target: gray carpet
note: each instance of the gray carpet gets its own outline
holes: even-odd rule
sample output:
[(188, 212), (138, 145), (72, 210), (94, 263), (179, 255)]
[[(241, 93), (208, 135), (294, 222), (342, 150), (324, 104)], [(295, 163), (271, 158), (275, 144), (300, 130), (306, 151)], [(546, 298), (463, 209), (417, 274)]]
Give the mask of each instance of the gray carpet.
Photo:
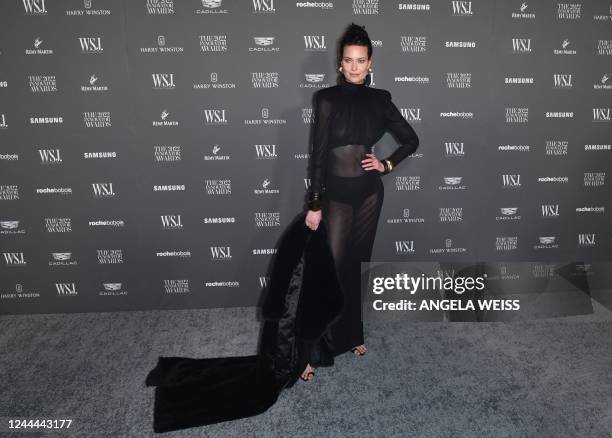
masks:
[(2, 436), (120, 436), (303, 437), (310, 436), (335, 437), (355, 436), (414, 437), (612, 437), (612, 325), (609, 312), (601, 309), (593, 316), (513, 323), (435, 323), (365, 322), (367, 355), (361, 358), (348, 353), (337, 358), (336, 367), (319, 369), (313, 382), (300, 382), (282, 393), (278, 402), (264, 414), (231, 422), (161, 434), (152, 433), (153, 388), (143, 385), (147, 372), (155, 366), (158, 356), (216, 357), (255, 354), (259, 325), (254, 308), (8, 316), (0, 316), (0, 416), (4, 424), (10, 416), (73, 418), (71, 430), (50, 434), (20, 432)]

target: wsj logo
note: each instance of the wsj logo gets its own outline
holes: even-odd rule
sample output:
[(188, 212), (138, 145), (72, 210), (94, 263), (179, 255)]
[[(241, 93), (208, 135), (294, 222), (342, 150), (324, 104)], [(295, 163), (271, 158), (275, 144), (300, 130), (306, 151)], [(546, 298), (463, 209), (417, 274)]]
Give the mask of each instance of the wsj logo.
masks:
[(445, 148), (447, 157), (448, 156), (464, 156), (464, 143), (462, 142), (445, 142)]
[(92, 183), (92, 186), (95, 198), (112, 197), (116, 196), (113, 187), (113, 183)]
[(162, 229), (166, 230), (171, 229), (182, 229), (183, 227), (182, 221), (181, 219), (181, 215), (161, 215)]
[(260, 159), (273, 159), (277, 158), (276, 148), (276, 144), (257, 144), (253, 146), (255, 146), (257, 158)]
[(578, 236), (578, 242), (580, 246), (595, 246), (595, 234), (593, 233), (580, 233)]
[(26, 262), (24, 258), (24, 253), (22, 252), (16, 253), (18, 252), (12, 252), (10, 253), (3, 253), (4, 258), (5, 260), (6, 266), (22, 266), (26, 265)]
[(152, 73), (153, 85), (153, 89), (175, 89), (174, 78), (174, 73)]
[(453, 0), (452, 5), (453, 15), (458, 16), (473, 16), (472, 7), (472, 1), (461, 1)]
[(81, 53), (102, 53), (103, 51), (101, 37), (80, 37), (78, 38), (81, 48)]
[(555, 205), (541, 205), (541, 210), (543, 218), (544, 217), (559, 217), (559, 205), (557, 204)]
[(253, 0), (253, 8), (254, 8), (253, 12), (256, 13), (275, 13), (274, 2), (273, 0)]
[(520, 178), (520, 174), (503, 174), (502, 176), (503, 186), (505, 187), (516, 188), (521, 187)]
[(512, 38), (512, 44), (513, 52), (518, 53), (531, 53), (532, 50), (531, 45), (531, 38)]
[(58, 295), (61, 296), (77, 295), (76, 287), (74, 282), (72, 283), (55, 283), (56, 290)]
[(554, 84), (554, 88), (572, 88), (572, 75), (570, 74), (554, 74), (553, 76)]
[(23, 0), (23, 5), (25, 9), (25, 15), (46, 15), (47, 13), (44, 0)]
[(395, 241), (395, 244), (396, 254), (412, 254), (415, 252), (414, 247), (414, 241), (412, 240), (408, 241), (405, 240), (401, 241)]
[(305, 50), (310, 51), (327, 50), (325, 42), (325, 35), (304, 35)]
[(231, 248), (228, 246), (223, 247), (217, 246), (212, 246), (214, 247), (210, 247), (211, 253), (211, 258), (214, 260), (230, 260), (232, 259), (231, 252)]
[(41, 164), (59, 164), (63, 162), (62, 158), (61, 158), (59, 149), (45, 149), (43, 150), (38, 150), (41, 160)]
[(400, 111), (404, 118), (409, 121), (414, 122), (419, 122), (421, 121), (420, 112), (420, 108), (401, 108)]
[(222, 109), (204, 109), (205, 120), (205, 124), (210, 125), (220, 125), (227, 124), (226, 114), (225, 113), (226, 109), (220, 110)]
[(610, 108), (593, 108), (593, 121), (598, 122), (609, 122), (610, 120)]

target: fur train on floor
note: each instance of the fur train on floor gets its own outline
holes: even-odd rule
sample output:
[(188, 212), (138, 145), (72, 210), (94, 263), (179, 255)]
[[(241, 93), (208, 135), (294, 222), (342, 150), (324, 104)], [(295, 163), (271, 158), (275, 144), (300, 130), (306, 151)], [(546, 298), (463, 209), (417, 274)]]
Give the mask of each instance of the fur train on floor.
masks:
[(344, 300), (327, 237), (327, 230), (322, 220), (316, 231), (311, 231), (304, 223), (306, 212), (298, 214), (281, 237), (270, 273), (269, 285), (262, 308), (264, 322), (257, 355), (217, 358), (160, 357), (156, 366), (147, 376), (146, 385), (155, 387), (154, 413), (153, 424), (155, 432), (163, 432), (216, 423), (260, 414), (274, 404), (283, 389), (292, 387), (306, 366), (308, 353), (341, 314)]

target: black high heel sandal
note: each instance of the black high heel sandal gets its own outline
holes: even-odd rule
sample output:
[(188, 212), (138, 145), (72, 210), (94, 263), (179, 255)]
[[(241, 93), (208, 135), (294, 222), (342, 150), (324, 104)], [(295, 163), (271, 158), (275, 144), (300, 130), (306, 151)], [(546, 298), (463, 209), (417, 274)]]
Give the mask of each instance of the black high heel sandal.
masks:
[(312, 380), (308, 378), (308, 376), (312, 374), (314, 377), (315, 373), (314, 371), (309, 371), (306, 376), (307, 378), (305, 378), (302, 376), (299, 377), (304, 381), (309, 381)]
[(358, 352), (357, 349), (357, 347), (355, 347), (350, 350), (352, 351), (350, 352), (355, 353), (357, 350), (357, 355), (362, 356), (364, 356), (366, 353), (365, 352), (363, 353)]
[(308, 378), (312, 373), (313, 377), (315, 374), (314, 369), (315, 371), (317, 369), (308, 364), (308, 366), (314, 370), (311, 371), (310, 371), (306, 374), (306, 378), (303, 377), (303, 372), (300, 376), (300, 378), (304, 381), (308, 381), (312, 380)]

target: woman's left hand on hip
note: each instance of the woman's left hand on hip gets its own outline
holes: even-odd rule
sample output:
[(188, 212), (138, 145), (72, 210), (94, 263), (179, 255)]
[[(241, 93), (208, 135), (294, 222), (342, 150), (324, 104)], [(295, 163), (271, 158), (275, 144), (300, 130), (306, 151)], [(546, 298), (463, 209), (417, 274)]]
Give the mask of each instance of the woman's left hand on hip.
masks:
[(361, 161), (363, 169), (370, 171), (371, 170), (377, 170), (382, 173), (383, 171), (384, 173), (384, 165), (380, 162), (382, 161), (378, 160), (374, 154), (366, 154), (367, 158)]

